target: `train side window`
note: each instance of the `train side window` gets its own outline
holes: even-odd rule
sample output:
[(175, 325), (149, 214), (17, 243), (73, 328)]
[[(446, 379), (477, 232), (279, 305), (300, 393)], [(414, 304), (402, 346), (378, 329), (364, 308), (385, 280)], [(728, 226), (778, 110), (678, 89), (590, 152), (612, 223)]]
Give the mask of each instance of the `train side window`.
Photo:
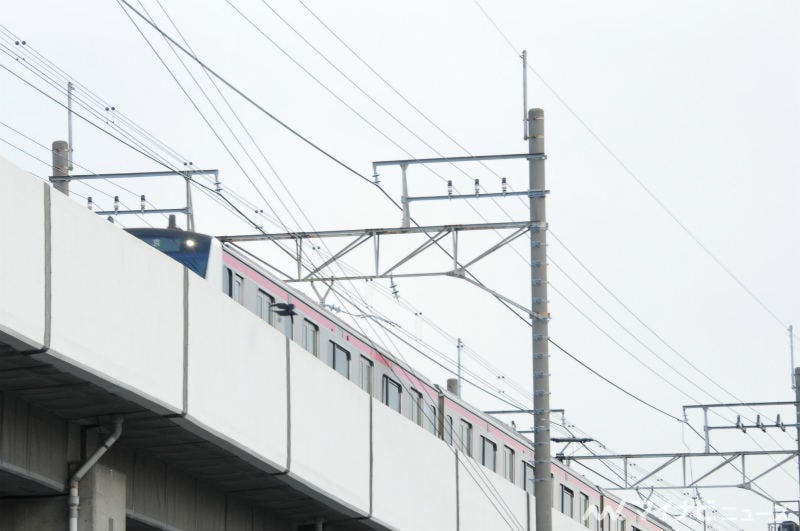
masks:
[(275, 299), (260, 289), (257, 294), (257, 316), (272, 326), (273, 323), (273, 312), (271, 306), (275, 301)]
[(432, 404), (428, 404), (426, 407), (426, 424), (428, 431), (435, 435), (437, 434), (437, 422), (438, 424), (437, 410), (436, 406)]
[(526, 492), (530, 494), (530, 495), (534, 495), (535, 475), (535, 471), (533, 466), (525, 461), (524, 466), (524, 484)]
[(318, 347), (319, 327), (313, 323), (306, 319), (303, 320), (302, 343), (303, 348), (314, 355), (318, 357)]
[(240, 275), (236, 274), (231, 271), (230, 274), (230, 295), (233, 300), (241, 304), (243, 303), (243, 279)]
[(447, 414), (445, 418), (444, 433), (444, 440), (448, 445), (452, 445), (453, 441), (453, 417)]
[(227, 273), (227, 294), (237, 302), (242, 303), (243, 297), (243, 278), (232, 270), (228, 268)]
[(331, 357), (330, 362), (331, 367), (345, 377), (349, 379), (349, 371), (350, 353), (339, 345), (333, 342), (331, 342), (332, 347), (330, 353)]
[(485, 437), (481, 437), (481, 464), (493, 471), (497, 470), (495, 467), (496, 459), (497, 445), (493, 442)]
[(364, 356), (361, 356), (359, 366), (359, 384), (362, 389), (372, 395), (373, 377), (373, 362)]
[(561, 488), (561, 512), (567, 516), (571, 518), (573, 517), (573, 508), (574, 494), (572, 490), (562, 485)]
[(617, 531), (625, 531), (626, 529), (626, 522), (624, 518), (618, 515), (617, 520), (616, 527)]
[(422, 421), (421, 417), (422, 397), (421, 393), (415, 389), (412, 388), (409, 393), (409, 416), (410, 420), (416, 424), (421, 425)]
[(514, 481), (514, 471), (515, 467), (514, 450), (507, 446), (503, 446), (503, 474), (504, 478), (512, 482)]
[(472, 425), (468, 422), (462, 419), (459, 426), (459, 439), (458, 441), (460, 449), (466, 454), (471, 457), (472, 455)]
[(398, 412), (400, 412), (400, 408), (401, 388), (399, 384), (384, 374), (382, 382), (382, 399), (383, 403)]
[(590, 510), (589, 499), (587, 495), (581, 492), (579, 496), (579, 512), (578, 517), (582, 524), (586, 527), (590, 527)]

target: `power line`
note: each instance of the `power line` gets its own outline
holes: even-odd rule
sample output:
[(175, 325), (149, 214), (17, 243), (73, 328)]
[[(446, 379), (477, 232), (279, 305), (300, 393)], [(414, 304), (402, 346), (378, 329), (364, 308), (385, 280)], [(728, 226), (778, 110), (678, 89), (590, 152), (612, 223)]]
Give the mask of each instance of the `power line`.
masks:
[(564, 354), (587, 370), (613, 387), (622, 392), (631, 398), (653, 410), (671, 419), (684, 424), (684, 420), (679, 418), (652, 404), (620, 386), (591, 367), (553, 340), (549, 338), (549, 342)]
[[(468, 150), (449, 135), (426, 115), (416, 106), (404, 96), (366, 61), (333, 30), (312, 10), (301, 0), (300, 1), (301, 5), (347, 49), (351, 53), (375, 75), (382, 81), (409, 105), (448, 138), (460, 148), (468, 153)], [(262, 0), (265, 4), (270, 9), (309, 45), (319, 53), (321, 53), (291, 25), (287, 22), (273, 9), (267, 4), (266, 0)], [(331, 65), (350, 81), (355, 84), (350, 78), (334, 65)], [(663, 362), (666, 363), (660, 356), (648, 348), (652, 352)], [(333, 63), (328, 60), (329, 65)], [(694, 382), (689, 381), (695, 386)]]
[(401, 208), (399, 204), (385, 191), (374, 183), (368, 178), (309, 139), (255, 101), (207, 65), (200, 59), (178, 43), (170, 36), (138, 11), (126, 0), (119, 0), (139, 17), (190, 58), (214, 77), (262, 113), (270, 118), (303, 142), (351, 173), (378, 189), (397, 207)]
[[(268, 4), (266, 0), (262, 0), (266, 7), (272, 11), (276, 16), (339, 73), (396, 121), (405, 127), (405, 125), (401, 122), (383, 106), (363, 90), (361, 87), (339, 68), (328, 59), (327, 56), (318, 49), (274, 9)], [(430, 119), (400, 93), (373, 68), (365, 61), (311, 10), (301, 1), (305, 8), (341, 43), (364, 64), (378, 77), (391, 88), (419, 113), (423, 115), (429, 122), (433, 123)], [(657, 358), (668, 366), (675, 370), (679, 377), (683, 378), (691, 384), (699, 389), (703, 392), (706, 392), (685, 375), (679, 372), (666, 362), (662, 357), (616, 320), (613, 320), (622, 327), (622, 328)], [(414, 133), (414, 136), (424, 143), (427, 146), (436, 151), (433, 147)], [(252, 24), (254, 24), (239, 10), (234, 5), (234, 8)], [(465, 148), (456, 142), (448, 134), (448, 138), (465, 150)], [(277, 45), (271, 38), (267, 37), (273, 44)], [(571, 279), (560, 267), (556, 266), (566, 275)], [(288, 55), (284, 50), (279, 47), (284, 54)], [(437, 129), (444, 133), (442, 129), (437, 126)], [(599, 305), (596, 300), (592, 299), (592, 301)], [(600, 307), (610, 315), (601, 305)], [(585, 293), (585, 289), (579, 288)], [(510, 216), (504, 209), (505, 214)], [(231, 0), (227, 0), (230, 5)], [(263, 30), (259, 30), (263, 34)], [(310, 75), (308, 71), (304, 69)]]
[[(498, 500), (502, 503), (504, 503), (500, 497), (498, 495)], [(146, 21), (152, 25), (154, 24), (150, 21), (146, 19), (145, 19)], [(184, 93), (189, 97), (188, 93), (184, 90)], [(168, 39), (175, 44), (176, 44), (172, 39)], [(162, 65), (163, 63), (166, 68), (166, 64), (165, 64), (162, 59)], [(509, 515), (510, 513), (512, 517), (514, 516), (509, 510)], [(221, 141), (222, 141), (220, 137), (218, 135), (218, 139)], [(176, 81), (177, 83), (177, 79), (176, 79), (173, 74), (173, 77)], [(207, 124), (210, 128), (210, 123), (207, 122)], [(505, 520), (505, 518), (506, 517), (501, 514), (504, 518)], [(126, 3), (128, 2), (124, 2), (127, 4), (125, 5), (130, 5)], [(159, 59), (161, 59), (160, 57), (159, 55)], [(163, 31), (162, 34), (163, 36)], [(152, 44), (151, 47), (152, 49)], [(155, 51), (154, 48), (153, 50)], [(178, 46), (180, 46), (179, 44)], [(157, 53), (156, 55), (158, 55)], [(137, 13), (138, 15), (138, 12)], [(137, 28), (138, 30), (138, 27)], [(232, 131), (231, 132), (232, 134)], [(287, 229), (288, 231), (288, 228)]]
[[(542, 84), (604, 150), (609, 154), (628, 176), (632, 178), (645, 192), (681, 229), (696, 244), (742, 289), (768, 314), (784, 329), (787, 321), (783, 320), (753, 291), (707, 246), (699, 238), (644, 182), (611, 148), (560, 94), (544, 78), (531, 64), (527, 62), (527, 67), (539, 80)], [(474, 3), (516, 55), (519, 53), (517, 48), (506, 34), (482, 6), (478, 0), (473, 0)]]

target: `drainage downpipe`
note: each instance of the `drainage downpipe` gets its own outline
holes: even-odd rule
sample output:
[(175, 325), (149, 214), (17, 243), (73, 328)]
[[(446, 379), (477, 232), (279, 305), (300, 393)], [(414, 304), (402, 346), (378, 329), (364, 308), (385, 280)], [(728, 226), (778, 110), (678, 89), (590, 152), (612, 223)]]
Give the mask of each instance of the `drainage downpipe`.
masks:
[(114, 431), (105, 441), (86, 461), (75, 473), (70, 479), (69, 486), (69, 531), (78, 531), (78, 513), (80, 501), (79, 496), (79, 482), (119, 438), (122, 432), (122, 417), (118, 417), (114, 419)]

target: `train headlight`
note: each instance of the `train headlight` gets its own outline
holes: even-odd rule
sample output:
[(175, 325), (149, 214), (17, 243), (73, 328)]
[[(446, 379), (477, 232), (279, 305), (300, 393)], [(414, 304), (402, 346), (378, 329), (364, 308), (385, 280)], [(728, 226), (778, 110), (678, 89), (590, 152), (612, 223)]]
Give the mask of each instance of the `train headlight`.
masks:
[(190, 248), (194, 248), (196, 244), (196, 242), (192, 239), (187, 239), (185, 242), (186, 247)]

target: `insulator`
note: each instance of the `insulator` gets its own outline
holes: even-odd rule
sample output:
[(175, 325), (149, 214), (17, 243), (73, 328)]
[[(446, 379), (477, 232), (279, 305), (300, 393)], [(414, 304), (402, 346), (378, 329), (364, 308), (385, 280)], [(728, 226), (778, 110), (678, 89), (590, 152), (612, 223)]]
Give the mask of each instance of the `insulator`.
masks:
[(142, 213), (145, 209), (146, 205), (146, 200), (145, 195), (141, 195), (140, 200), (140, 205)]
[(508, 189), (507, 177), (502, 177), (501, 180), (501, 185), (502, 193), (507, 193)]
[(88, 197), (87, 200), (87, 207), (89, 210), (93, 210), (93, 201), (92, 197)]
[(113, 204), (115, 213), (118, 212), (120, 203), (119, 198), (119, 196), (115, 196), (114, 198), (114, 202)]
[(475, 193), (477, 196), (480, 192), (480, 184), (479, 179), (475, 179), (474, 183)]
[(452, 196), (453, 194), (453, 184), (452, 180), (448, 180), (447, 183), (447, 190), (448, 196)]

